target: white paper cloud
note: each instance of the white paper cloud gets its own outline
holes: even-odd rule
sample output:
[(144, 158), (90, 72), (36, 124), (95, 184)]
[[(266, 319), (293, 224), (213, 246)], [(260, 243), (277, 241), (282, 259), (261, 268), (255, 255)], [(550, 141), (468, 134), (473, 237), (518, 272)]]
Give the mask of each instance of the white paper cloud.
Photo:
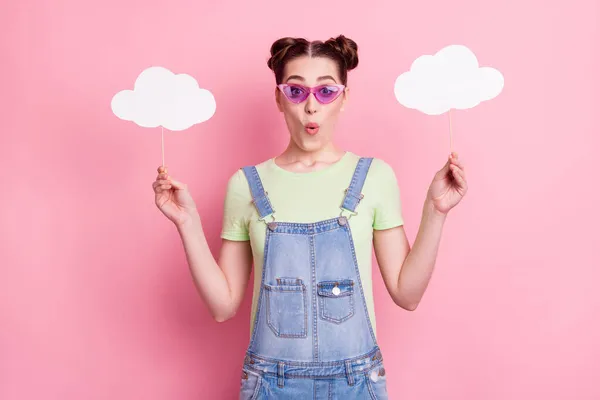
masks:
[(161, 126), (172, 131), (180, 131), (188, 128), (195, 124), (203, 122), (211, 118), (216, 110), (216, 101), (211, 92), (205, 89), (201, 89), (194, 78), (186, 74), (175, 74), (164, 67), (150, 67), (141, 72), (135, 82), (133, 90), (123, 90), (114, 95), (111, 102), (111, 107), (114, 114), (121, 119), (134, 122), (138, 125), (144, 127), (154, 127)]
[(496, 69), (489, 67), (479, 67), (477, 59), (471, 50), (462, 45), (450, 45), (440, 50), (434, 55), (422, 55), (413, 62), (409, 71), (402, 74), (396, 79), (394, 90), (397, 100), (403, 105), (430, 115), (438, 115), (453, 109), (466, 109), (474, 107), (483, 101), (489, 100), (495, 97), (501, 92), (504, 85), (503, 75)]

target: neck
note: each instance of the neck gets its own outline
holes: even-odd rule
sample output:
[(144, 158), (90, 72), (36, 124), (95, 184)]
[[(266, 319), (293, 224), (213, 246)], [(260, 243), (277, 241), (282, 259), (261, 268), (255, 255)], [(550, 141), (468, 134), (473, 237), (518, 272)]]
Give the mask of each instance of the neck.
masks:
[(328, 144), (317, 149), (311, 150), (302, 149), (296, 145), (292, 140), (284, 152), (275, 158), (276, 165), (285, 166), (290, 166), (294, 164), (308, 168), (316, 166), (318, 164), (332, 164), (340, 160), (340, 159), (345, 153), (344, 149), (339, 148), (330, 141)]

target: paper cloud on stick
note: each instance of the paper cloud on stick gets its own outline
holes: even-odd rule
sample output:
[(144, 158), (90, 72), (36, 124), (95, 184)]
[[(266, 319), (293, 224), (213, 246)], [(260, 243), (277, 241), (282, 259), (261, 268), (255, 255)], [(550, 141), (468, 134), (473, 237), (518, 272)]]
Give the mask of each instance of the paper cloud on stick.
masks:
[(196, 80), (188, 74), (175, 74), (166, 68), (154, 66), (146, 69), (140, 73), (135, 82), (133, 90), (123, 90), (114, 95), (111, 102), (111, 107), (114, 114), (121, 119), (134, 122), (138, 125), (144, 127), (154, 127), (161, 126), (172, 131), (180, 131), (207, 120), (213, 116), (216, 110), (216, 100), (210, 91), (200, 88)]
[(440, 50), (434, 55), (422, 55), (413, 62), (409, 71), (402, 74), (396, 79), (394, 90), (397, 100), (403, 105), (430, 115), (438, 115), (453, 109), (466, 109), (474, 107), (483, 101), (489, 100), (495, 97), (501, 92), (504, 85), (503, 75), (496, 69), (489, 67), (479, 67), (477, 59), (471, 50), (462, 45), (450, 45)]

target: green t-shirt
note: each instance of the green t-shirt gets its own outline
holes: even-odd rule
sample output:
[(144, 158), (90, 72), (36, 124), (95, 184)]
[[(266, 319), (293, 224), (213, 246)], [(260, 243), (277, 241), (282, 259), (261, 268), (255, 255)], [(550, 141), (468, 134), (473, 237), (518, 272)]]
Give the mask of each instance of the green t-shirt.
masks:
[[(337, 162), (320, 170), (303, 173), (290, 172), (278, 166), (272, 158), (255, 166), (274, 210), (275, 220), (283, 222), (310, 223), (337, 217), (342, 212), (340, 208), (360, 156), (347, 151), (344, 156)], [(374, 331), (376, 330), (372, 284), (373, 229), (380, 230), (387, 229), (403, 225), (399, 186), (394, 172), (390, 165), (378, 158), (374, 158), (368, 172), (362, 191), (364, 197), (356, 208), (357, 215), (352, 215), (349, 220), (363, 289), (367, 307)], [(252, 333), (260, 289), (266, 233), (265, 221), (261, 221), (256, 208), (253, 204), (249, 185), (243, 170), (239, 169), (229, 178), (224, 205), (223, 225), (221, 237), (228, 240), (241, 241), (251, 240), (255, 272), (254, 277), (250, 332)], [(349, 212), (344, 210), (343, 215), (349, 216)], [(272, 217), (267, 217), (266, 222), (272, 221)]]

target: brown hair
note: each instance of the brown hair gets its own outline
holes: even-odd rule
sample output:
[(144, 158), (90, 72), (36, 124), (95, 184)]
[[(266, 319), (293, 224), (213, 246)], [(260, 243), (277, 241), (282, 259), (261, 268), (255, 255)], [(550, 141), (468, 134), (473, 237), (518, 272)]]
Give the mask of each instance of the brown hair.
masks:
[(357, 44), (352, 40), (341, 35), (335, 38), (331, 38), (326, 41), (309, 41), (303, 38), (284, 37), (277, 40), (273, 43), (270, 50), (271, 56), (267, 63), (268, 67), (275, 73), (276, 84), (280, 84), (283, 78), (284, 69), (286, 64), (293, 59), (301, 56), (318, 57), (326, 57), (331, 59), (337, 63), (341, 84), (347, 85), (347, 72), (357, 67), (358, 63)]

